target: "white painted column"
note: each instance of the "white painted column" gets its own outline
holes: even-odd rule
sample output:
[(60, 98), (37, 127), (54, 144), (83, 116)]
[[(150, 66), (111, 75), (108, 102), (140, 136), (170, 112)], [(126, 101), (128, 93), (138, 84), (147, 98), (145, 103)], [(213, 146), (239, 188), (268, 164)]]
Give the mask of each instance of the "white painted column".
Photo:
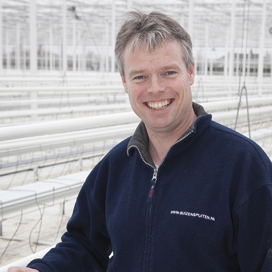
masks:
[(195, 52), (194, 57), (195, 71), (195, 75), (198, 75), (197, 67), (198, 65), (198, 55), (196, 49)]
[(50, 45), (48, 41), (50, 40), (49, 35), (50, 35), (48, 31), (46, 34), (47, 34), (47, 38), (46, 41), (47, 43), (45, 47), (45, 70), (49, 70), (50, 64), (49, 60), (50, 58), (49, 54), (50, 50)]
[(2, 13), (2, 0), (0, 0), (0, 74), (3, 70), (3, 45), (4, 47), (3, 42), (3, 28)]
[(22, 68), (25, 73), (26, 69), (26, 53), (27, 53), (25, 49), (26, 48), (25, 43), (25, 39), (23, 36), (22, 41)]
[(85, 74), (86, 70), (87, 62), (86, 45), (85, 42), (85, 38), (83, 38), (82, 41), (82, 48), (83, 46), (82, 55), (82, 70)]
[(208, 50), (209, 34), (209, 27), (207, 22), (205, 25), (205, 49), (204, 64), (205, 62), (204, 69), (204, 75), (206, 76), (208, 73)]
[(29, 22), (30, 36), (29, 50), (30, 62), (30, 71), (32, 75), (35, 75), (37, 72), (37, 15), (36, 4), (36, 0), (30, 0), (30, 18)]
[(76, 31), (77, 27), (76, 20), (74, 20), (73, 23), (73, 71), (76, 71), (76, 46), (77, 34), (76, 36), (77, 32)]
[(181, 13), (180, 18), (180, 24), (184, 29), (184, 15), (185, 14)]
[(188, 32), (191, 37), (192, 41), (193, 39), (193, 26), (194, 10), (194, 0), (189, 0), (189, 7), (188, 22)]
[(111, 61), (111, 72), (114, 73), (115, 71), (115, 56), (114, 52), (115, 44), (115, 37), (116, 15), (116, 11), (115, 0), (112, 0), (112, 9), (111, 26), (112, 26), (111, 31), (111, 39), (112, 37), (111, 43), (112, 51), (111, 49), (112, 54)]
[(63, 38), (59, 36), (58, 39), (58, 50), (59, 48), (58, 63), (59, 67), (58, 68), (59, 71), (63, 71)]
[(78, 71), (82, 71), (83, 69), (83, 59), (82, 61), (83, 43), (81, 37), (81, 30), (79, 29), (77, 33), (77, 40), (81, 42), (79, 42), (78, 51), (77, 57), (78, 59)]
[(63, 0), (63, 32), (62, 49), (62, 62), (63, 60), (62, 66), (62, 70), (64, 74), (66, 73), (67, 69), (67, 18), (67, 9), (66, 0)]
[(106, 20), (106, 35), (105, 33), (106, 39), (105, 38), (106, 48), (106, 60), (105, 58), (106, 66), (106, 72), (109, 72), (109, 52), (110, 54), (109, 45), (109, 23), (107, 19)]
[(265, 38), (266, 14), (266, 9), (267, 5), (266, 4), (266, 0), (263, 0), (262, 17), (261, 31), (260, 35), (259, 46), (259, 51), (258, 70), (258, 83), (260, 84), (259, 87), (259, 95), (261, 95), (262, 89), (261, 91), (261, 86), (263, 77), (264, 59), (264, 44)]
[(49, 70), (52, 71), (53, 69), (53, 30), (51, 25), (49, 32), (49, 64), (50, 62), (49, 66)]
[(224, 76), (227, 77), (228, 73), (228, 58), (229, 52), (228, 48), (229, 44), (229, 28), (227, 28), (226, 39), (225, 51), (224, 64)]
[(210, 62), (210, 75), (213, 75), (213, 58), (211, 55)]
[(234, 50), (235, 32), (235, 22), (236, 4), (236, 0), (232, 0), (231, 17), (231, 22), (230, 39), (230, 51), (229, 68), (229, 76), (233, 76), (234, 64)]
[(99, 68), (100, 72), (105, 72), (105, 60), (106, 48), (105, 44), (106, 42), (105, 43), (106, 38), (105, 36), (105, 32), (103, 32), (102, 43), (101, 49), (101, 53), (99, 57), (100, 61), (100, 65), (99, 65), (100, 67)]
[(272, 79), (272, 49), (270, 52), (270, 76)]
[(9, 32), (6, 28), (6, 47), (5, 45), (6, 49), (6, 65), (8, 71), (10, 68), (10, 57), (9, 42)]
[(236, 53), (236, 74), (235, 72), (236, 76), (239, 76), (239, 68), (240, 62), (239, 64), (240, 60), (240, 56), (239, 53)]
[(129, 12), (132, 8), (133, 4), (132, 0), (127, 0), (127, 9)]
[(247, 76), (249, 77), (250, 76), (250, 72), (251, 60), (251, 50), (249, 47), (248, 54), (247, 69)]
[(243, 60), (242, 71), (242, 76), (245, 77), (246, 73), (246, 56), (247, 52), (246, 48), (245, 48), (243, 56)]

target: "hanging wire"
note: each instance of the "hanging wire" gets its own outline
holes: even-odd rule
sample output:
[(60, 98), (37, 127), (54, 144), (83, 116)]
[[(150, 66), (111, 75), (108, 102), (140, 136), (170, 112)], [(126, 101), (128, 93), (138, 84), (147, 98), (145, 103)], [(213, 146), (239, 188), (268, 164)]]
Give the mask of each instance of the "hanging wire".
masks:
[[(37, 192), (35, 191), (33, 191), (35, 195), (35, 202), (40, 214), (40, 218), (39, 219), (36, 223), (32, 229), (29, 234), (29, 245), (32, 252), (33, 253), (35, 253), (37, 250), (38, 245), (41, 233), (42, 226), (43, 222), (44, 212), (45, 214), (45, 208), (50, 206), (54, 206), (55, 200), (55, 188), (53, 188), (52, 197), (53, 201), (51, 205), (49, 204), (43, 203), (42, 205), (43, 207), (41, 210), (40, 206), (41, 204), (39, 204), (38, 199)], [(38, 224), (40, 224), (39, 226), (38, 235), (35, 244), (35, 249), (33, 249), (31, 242), (31, 237), (33, 232)]]
[(55, 236), (53, 240), (54, 241), (56, 241), (59, 235), (63, 221), (65, 213), (65, 208), (66, 198), (64, 198), (63, 202), (62, 206), (63, 204), (63, 212), (62, 212), (60, 220), (59, 225), (55, 234)]
[[(246, 74), (244, 70), (244, 80), (242, 89), (240, 91), (242, 72), (240, 67), (239, 72), (239, 87), (238, 91), (239, 99), (237, 110), (236, 118), (235, 123), (234, 130), (236, 130), (239, 115), (239, 111), (242, 103), (242, 99), (243, 91), (245, 91), (246, 102), (247, 114), (248, 130), (249, 134), (249, 138), (251, 138), (250, 125), (249, 109), (248, 100), (248, 94), (246, 84)], [(242, 35), (242, 43), (241, 50), (243, 49), (244, 41), (244, 35), (245, 29), (244, 31), (245, 19), (245, 14), (246, 4), (246, 0), (244, 0), (243, 22)], [(248, 6), (247, 23), (247, 27), (246, 44), (244, 50), (245, 48), (245, 55), (247, 50), (248, 36), (248, 32), (249, 16), (250, 4), (250, 0), (248, 0)], [(247, 59), (246, 62), (247, 64)]]
[(11, 238), (10, 238), (8, 243), (1, 255), (0, 257), (0, 261), (1, 261), (7, 250), (11, 243), (14, 239), (14, 238), (18, 231), (21, 225), (23, 216), (23, 210), (21, 210), (21, 213), (19, 222), (17, 227)]

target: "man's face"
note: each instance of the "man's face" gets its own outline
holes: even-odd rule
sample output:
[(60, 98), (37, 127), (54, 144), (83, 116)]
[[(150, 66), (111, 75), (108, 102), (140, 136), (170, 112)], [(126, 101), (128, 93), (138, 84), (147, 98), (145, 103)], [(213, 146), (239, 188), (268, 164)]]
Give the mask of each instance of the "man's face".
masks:
[(124, 71), (125, 75), (121, 77), (126, 92), (128, 93), (131, 105), (135, 113), (142, 119), (146, 126), (148, 132), (159, 133), (173, 133), (181, 129), (188, 119), (191, 113), (192, 107), (192, 98), (190, 85), (194, 84), (194, 65), (187, 71), (183, 58), (181, 45), (175, 41), (167, 41), (153, 51), (149, 52), (142, 46), (131, 52), (129, 43), (124, 52), (123, 59)]

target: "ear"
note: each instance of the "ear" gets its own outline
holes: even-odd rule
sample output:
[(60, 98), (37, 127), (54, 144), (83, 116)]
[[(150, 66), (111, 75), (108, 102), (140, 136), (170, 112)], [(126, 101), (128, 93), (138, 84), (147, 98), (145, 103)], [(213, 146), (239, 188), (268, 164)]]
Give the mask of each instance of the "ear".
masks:
[(126, 93), (128, 93), (126, 80), (124, 75), (120, 74), (122, 81), (122, 83), (124, 87)]
[(188, 72), (190, 85), (193, 85), (195, 76), (194, 67), (195, 69), (195, 65), (196, 64), (192, 63), (191, 67)]

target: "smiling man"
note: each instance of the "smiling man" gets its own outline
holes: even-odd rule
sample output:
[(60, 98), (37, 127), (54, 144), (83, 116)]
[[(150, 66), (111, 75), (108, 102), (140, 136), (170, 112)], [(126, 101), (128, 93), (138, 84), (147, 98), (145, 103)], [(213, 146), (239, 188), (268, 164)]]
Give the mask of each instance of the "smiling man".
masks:
[(267, 272), (272, 271), (272, 162), (257, 144), (245, 137), (213, 121), (211, 115), (206, 113), (202, 107), (192, 102), (191, 86), (194, 82), (194, 67), (190, 37), (177, 22), (163, 14), (154, 12), (148, 15), (140, 12), (131, 12), (121, 28), (117, 36), (115, 53), (124, 88), (129, 97), (132, 108), (142, 121), (133, 135), (116, 146), (105, 156), (91, 172), (78, 196), (74, 211), (61, 242), (40, 260), (34, 260), (25, 268), (13, 267), (8, 272), (29, 272), (33, 271), (48, 272), (102, 271), (115, 272), (175, 272), (180, 271), (223, 272)]
[(151, 156), (155, 163), (159, 165), (172, 144), (186, 131), (196, 118), (192, 105), (192, 96), (190, 86), (194, 81), (194, 67), (193, 62), (188, 72), (183, 57), (183, 52), (181, 44), (174, 40), (166, 40), (164, 43), (159, 45), (150, 52), (143, 44), (134, 49), (132, 43), (128, 44), (123, 54), (124, 75), (121, 75), (125, 90), (129, 96), (131, 105), (134, 111), (142, 120), (145, 125), (149, 138), (149, 151)]

